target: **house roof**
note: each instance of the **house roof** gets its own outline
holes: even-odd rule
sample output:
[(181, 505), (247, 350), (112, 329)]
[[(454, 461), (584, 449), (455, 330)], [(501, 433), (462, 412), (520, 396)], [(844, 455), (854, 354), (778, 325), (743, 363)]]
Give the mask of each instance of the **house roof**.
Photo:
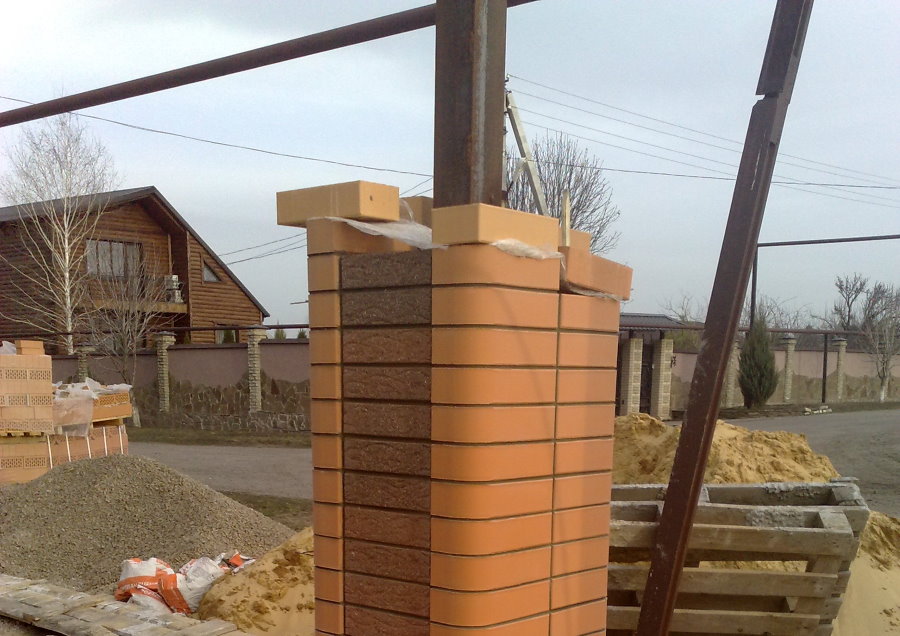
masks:
[[(207, 251), (232, 280), (249, 298), (266, 318), (270, 315), (264, 307), (221, 259), (198, 234), (185, 219), (165, 198), (154, 186), (141, 187), (101, 193), (96, 195), (86, 195), (75, 199), (77, 205), (90, 205), (98, 196), (105, 207), (117, 207), (145, 199), (152, 198)], [(44, 216), (52, 211), (59, 209), (62, 199), (32, 204), (16, 205), (0, 208), (0, 223), (19, 220), (21, 217), (20, 208), (24, 206), (36, 205), (28, 211), (35, 216)]]
[(627, 313), (623, 312), (620, 316), (620, 321), (621, 329), (638, 331), (643, 330), (666, 330), (685, 326), (685, 323), (662, 314), (634, 313)]

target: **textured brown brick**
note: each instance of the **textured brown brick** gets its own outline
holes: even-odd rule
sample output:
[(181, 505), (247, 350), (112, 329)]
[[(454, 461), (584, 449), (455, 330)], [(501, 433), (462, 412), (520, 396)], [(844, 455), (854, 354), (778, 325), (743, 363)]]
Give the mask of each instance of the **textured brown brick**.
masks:
[(347, 606), (345, 611), (346, 615), (346, 635), (351, 636), (428, 636), (430, 629), (428, 619), (390, 613), (365, 607)]
[(430, 510), (430, 480), (422, 477), (394, 476), (388, 476), (353, 473), (344, 473), (344, 501), (348, 503), (405, 510), (426, 512)]
[(431, 287), (386, 290), (362, 290), (341, 292), (341, 318), (343, 326), (421, 325), (431, 325)]
[(347, 539), (344, 544), (344, 564), (347, 571), (424, 584), (430, 584), (430, 552), (425, 549), (400, 547)]
[(362, 363), (399, 364), (429, 364), (431, 360), (431, 352), (432, 340), (430, 327), (396, 328), (348, 329), (342, 333), (343, 359), (344, 364)]
[(431, 434), (431, 405), (399, 404), (345, 401), (343, 415), (343, 431), (347, 434), (369, 435), (373, 436), (429, 439)]
[(431, 520), (427, 514), (351, 506), (345, 506), (344, 511), (344, 535), (349, 538), (365, 539), (378, 542), (413, 547), (430, 548)]
[(344, 256), (341, 260), (341, 284), (344, 289), (405, 287), (411, 286), (431, 285), (431, 252), (427, 250), (413, 250), (415, 251), (387, 254), (364, 254)]
[(343, 397), (348, 398), (382, 400), (430, 401), (432, 369), (428, 366), (410, 367), (389, 367), (369, 366), (359, 367), (343, 366)]
[(360, 439), (344, 437), (344, 469), (397, 474), (429, 476), (431, 467), (430, 454), (430, 444), (425, 442), (403, 442), (394, 440)]
[(345, 576), (345, 602), (360, 605), (424, 617), (428, 617), (430, 587), (426, 584), (421, 584), (363, 575), (347, 572)]

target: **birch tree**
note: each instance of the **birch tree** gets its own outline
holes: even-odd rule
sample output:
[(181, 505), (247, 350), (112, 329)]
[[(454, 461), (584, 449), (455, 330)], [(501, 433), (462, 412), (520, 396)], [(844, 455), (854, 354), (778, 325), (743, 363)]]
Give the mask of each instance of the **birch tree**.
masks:
[(0, 257), (0, 267), (5, 267), (12, 291), (0, 309), (4, 318), (30, 327), (39, 332), (70, 334), (57, 338), (68, 354), (73, 353), (75, 341), (71, 334), (85, 328), (88, 309), (84, 242), (93, 235), (106, 204), (103, 194), (115, 188), (116, 176), (111, 159), (104, 146), (90, 135), (86, 128), (74, 115), (65, 114), (24, 129), (18, 144), (8, 151), (9, 170), (0, 180), (0, 195), (8, 204), (17, 206), (18, 217), (11, 234), (3, 238), (14, 243), (16, 257)]

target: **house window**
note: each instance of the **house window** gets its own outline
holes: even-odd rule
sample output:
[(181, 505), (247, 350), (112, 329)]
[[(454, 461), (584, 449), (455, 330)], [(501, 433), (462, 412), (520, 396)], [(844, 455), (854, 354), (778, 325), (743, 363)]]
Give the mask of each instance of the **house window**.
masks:
[(211, 267), (207, 264), (203, 262), (202, 274), (202, 278), (203, 282), (221, 282), (221, 279)]
[(123, 278), (127, 276), (139, 273), (142, 261), (142, 245), (138, 243), (89, 239), (86, 243), (86, 264), (88, 274), (97, 276)]

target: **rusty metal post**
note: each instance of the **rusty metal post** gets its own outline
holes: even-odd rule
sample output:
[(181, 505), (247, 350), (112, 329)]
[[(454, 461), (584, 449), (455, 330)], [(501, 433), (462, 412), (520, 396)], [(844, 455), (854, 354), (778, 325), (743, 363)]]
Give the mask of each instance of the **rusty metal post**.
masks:
[(821, 402), (823, 405), (827, 403), (827, 386), (828, 364), (828, 350), (830, 341), (829, 334), (826, 332), (823, 336), (823, 349), (822, 372), (821, 395)]
[(779, 0), (776, 7), (757, 90), (764, 97), (753, 106), (711, 296), (696, 368), (693, 376), (681, 435), (654, 544), (648, 580), (643, 596), (637, 636), (663, 636), (669, 632), (679, 582), (717, 418), (719, 401), (731, 346), (736, 332), (757, 242), (785, 118), (795, 80), (813, 1), (809, 0)]
[(434, 155), (434, 208), (480, 202), (499, 206), (503, 204), (503, 185), (502, 181), (505, 98), (505, 48), (507, 0), (438, 0), (436, 14), (436, 41)]

